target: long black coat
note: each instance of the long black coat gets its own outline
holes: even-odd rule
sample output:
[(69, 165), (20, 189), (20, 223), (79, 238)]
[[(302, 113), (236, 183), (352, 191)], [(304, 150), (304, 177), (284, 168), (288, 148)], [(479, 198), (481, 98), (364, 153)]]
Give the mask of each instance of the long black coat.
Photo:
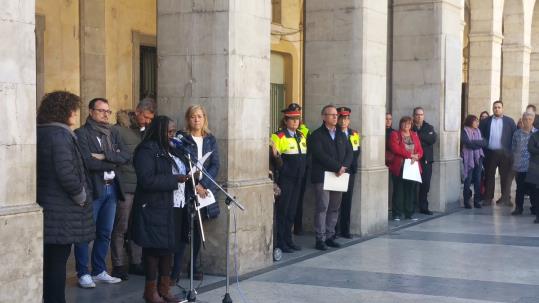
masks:
[(81, 155), (75, 135), (65, 124), (55, 123), (38, 125), (37, 130), (37, 203), (42, 206), (44, 215), (44, 244), (67, 244), (89, 242), (95, 238), (95, 225), (93, 219), (91, 184)]
[[(141, 247), (150, 248), (168, 249), (172, 250), (176, 249), (182, 232), (178, 227), (182, 227), (182, 222), (175, 222), (173, 214), (173, 191), (178, 188), (178, 182), (176, 177), (172, 173), (172, 169), (174, 162), (168, 153), (159, 148), (158, 144), (154, 141), (144, 141), (135, 149), (134, 158), (134, 165), (137, 177), (137, 185), (134, 198), (133, 213), (132, 236), (134, 241)], [(181, 155), (177, 155), (187, 164)]]
[(308, 139), (308, 149), (312, 156), (312, 160), (311, 183), (324, 183), (324, 171), (338, 172), (342, 166), (349, 168), (352, 162), (353, 152), (351, 144), (345, 134), (337, 127), (335, 136), (335, 140), (332, 139), (326, 126), (322, 125), (311, 134)]
[(437, 135), (432, 125), (424, 121), (422, 127), (418, 128), (414, 124), (412, 130), (418, 134), (421, 144), (423, 151), (423, 157), (420, 159), (423, 161), (434, 162), (434, 156), (433, 147), (437, 139)]
[(530, 138), (528, 142), (528, 149), (530, 156), (528, 171), (526, 175), (526, 182), (534, 184), (539, 188), (539, 130), (538, 132), (533, 133)]
[[(117, 129), (111, 127), (111, 140), (114, 151), (107, 151), (102, 148), (97, 138), (100, 134), (96, 133), (87, 122), (80, 128), (75, 131), (79, 140), (82, 156), (89, 171), (94, 190), (93, 199), (97, 199), (102, 196), (104, 185), (104, 172), (113, 170), (115, 174), (115, 183), (118, 188), (117, 196), (119, 200), (125, 200), (123, 189), (121, 185), (121, 173), (119, 167), (129, 163), (131, 156), (118, 133)], [(91, 153), (105, 154), (106, 160), (98, 160), (92, 157)]]

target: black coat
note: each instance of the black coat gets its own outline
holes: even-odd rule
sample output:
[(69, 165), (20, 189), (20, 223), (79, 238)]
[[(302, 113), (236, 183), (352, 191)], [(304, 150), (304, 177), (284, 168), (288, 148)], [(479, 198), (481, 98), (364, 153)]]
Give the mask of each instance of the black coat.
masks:
[[(107, 151), (102, 148), (97, 139), (100, 134), (94, 131), (87, 122), (83, 126), (75, 131), (77, 135), (83, 158), (90, 173), (90, 176), (94, 190), (93, 199), (97, 199), (102, 196), (104, 185), (104, 171), (114, 171), (115, 175), (115, 183), (118, 189), (118, 199), (123, 201), (125, 199), (120, 180), (121, 179), (119, 166), (129, 163), (131, 156), (119, 135), (117, 128), (111, 128), (111, 139), (114, 151)], [(91, 153), (105, 154), (106, 160), (99, 160), (92, 157)]]
[(349, 168), (352, 162), (353, 153), (351, 143), (343, 132), (337, 127), (335, 135), (335, 140), (332, 139), (326, 126), (322, 125), (311, 134), (308, 139), (308, 149), (312, 156), (312, 160), (311, 183), (324, 183), (324, 171), (338, 172), (342, 166)]
[(434, 162), (434, 154), (433, 147), (437, 139), (437, 135), (432, 125), (424, 121), (422, 127), (418, 128), (414, 123), (412, 130), (418, 134), (421, 144), (423, 151), (423, 157), (420, 159), (423, 161)]
[[(154, 141), (144, 141), (135, 150), (133, 161), (137, 177), (137, 183), (134, 200), (133, 213), (132, 235), (133, 239), (139, 246), (147, 248), (155, 248), (175, 250), (182, 232), (177, 227), (182, 227), (182, 222), (175, 222), (173, 214), (173, 191), (178, 188), (178, 182), (176, 177), (172, 173), (172, 168), (174, 164), (174, 160), (169, 156), (167, 152), (159, 148), (158, 144)], [(188, 168), (188, 165), (183, 156), (178, 155), (184, 163)]]
[(528, 171), (526, 175), (526, 182), (534, 184), (539, 188), (539, 130), (538, 132), (533, 133), (530, 138), (528, 142), (528, 149), (530, 156)]
[[(501, 140), (501, 144), (504, 151), (510, 154), (512, 149), (512, 137), (517, 128), (515, 123), (513, 119), (507, 116), (503, 116), (503, 126)], [(487, 148), (488, 146), (488, 142), (490, 139), (491, 121), (492, 123), (493, 115), (481, 121), (479, 127), (482, 135), (487, 141)]]
[(75, 135), (65, 124), (54, 123), (39, 125), (37, 129), (37, 203), (42, 206), (44, 215), (44, 244), (67, 244), (89, 242), (95, 238), (95, 225), (93, 219), (91, 184), (81, 155)]

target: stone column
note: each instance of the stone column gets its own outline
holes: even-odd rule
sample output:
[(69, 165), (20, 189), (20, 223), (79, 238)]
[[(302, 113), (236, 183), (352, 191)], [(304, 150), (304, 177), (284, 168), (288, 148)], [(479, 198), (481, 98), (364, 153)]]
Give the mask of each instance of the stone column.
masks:
[(488, 1), (476, 0), (470, 0), (471, 15), (470, 34), (469, 33), (470, 46), (468, 104), (465, 110), (470, 114), (478, 115), (484, 110), (491, 112), (493, 102), (500, 99), (501, 63), (501, 44), (503, 39), (502, 30), (503, 1), (499, 0)]
[(483, 111), (491, 112), (493, 102), (500, 99), (501, 55), (501, 43), (503, 38), (500, 34), (482, 33), (470, 33), (470, 56), (469, 79), (468, 104), (467, 113), (478, 116)]
[(414, 107), (421, 106), (425, 109), (426, 121), (433, 125), (438, 137), (434, 150), (435, 155), (429, 200), (431, 209), (435, 211), (445, 211), (448, 207), (458, 205), (460, 194), (460, 179), (459, 156), (459, 140), (461, 101), (463, 9), (463, 1), (458, 0), (426, 1), (395, 0), (394, 6), (393, 91), (393, 114), (396, 124), (403, 115), (411, 116)]
[(530, 63), (531, 46), (524, 44), (504, 44), (502, 50), (503, 54), (502, 89), (502, 99), (504, 102), (504, 113), (515, 120), (516, 123), (528, 104), (529, 98)]
[(534, 51), (530, 55), (530, 73), (529, 78), (530, 76), (529, 87), (529, 102), (539, 107), (539, 50), (534, 48)]
[[(352, 109), (352, 127), (358, 130), (362, 137), (360, 166), (356, 180), (351, 217), (351, 232), (362, 236), (375, 234), (387, 230), (387, 170), (384, 164), (385, 133), (384, 129), (386, 80), (387, 32), (387, 1), (371, 0), (355, 1), (348, 3), (320, 0), (309, 0), (306, 4), (305, 79), (305, 114), (308, 125), (313, 130), (321, 126), (321, 109), (325, 104), (345, 105)], [(304, 204), (305, 229), (312, 229), (314, 198), (308, 188)]]
[(105, 55), (106, 51), (105, 40), (105, 0), (79, 0), (79, 7), (80, 29), (80, 83), (81, 87), (80, 91), (82, 103), (81, 111), (80, 115), (81, 119), (81, 124), (83, 124), (88, 114), (88, 102), (92, 99), (98, 97), (106, 97), (106, 60)]
[(222, 212), (219, 219), (205, 222), (207, 241), (203, 257), (207, 272), (223, 274), (225, 265), (225, 233), (238, 237), (238, 269), (241, 274), (268, 266), (272, 263), (273, 187), (268, 177), (268, 151), (270, 60), (270, 44), (271, 4), (270, 0), (258, 1), (245, 0), (241, 1), (171, 1), (158, 1), (158, 101), (160, 113), (169, 115), (178, 121), (178, 126), (183, 127), (183, 116), (187, 106), (195, 103), (202, 104), (208, 111), (210, 127), (219, 143), (221, 165), (219, 179), (248, 209), (244, 212), (238, 211), (237, 234), (226, 230), (226, 208), (219, 198)]
[(0, 183), (0, 237), (2, 241), (0, 247), (0, 302), (41, 302), (42, 290), (43, 222), (41, 209), (36, 203), (35, 161), (36, 147), (36, 68), (35, 45), (35, 1), (14, 2), (5, 0), (0, 15), (0, 36), (4, 38), (0, 48), (0, 98), (3, 104), (0, 113), (0, 127), (3, 131), (0, 141), (0, 175), (2, 179)]

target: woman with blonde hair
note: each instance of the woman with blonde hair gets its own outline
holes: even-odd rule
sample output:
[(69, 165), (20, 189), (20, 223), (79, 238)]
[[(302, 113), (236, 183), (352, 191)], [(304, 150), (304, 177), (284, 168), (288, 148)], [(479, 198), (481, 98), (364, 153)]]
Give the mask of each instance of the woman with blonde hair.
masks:
[[(186, 110), (185, 117), (185, 130), (177, 133), (181, 134), (189, 144), (185, 144), (184, 149), (190, 154), (192, 161), (197, 161), (210, 152), (211, 153), (204, 163), (204, 170), (215, 180), (219, 170), (219, 156), (217, 143), (216, 139), (211, 132), (208, 126), (208, 117), (205, 108), (201, 105), (192, 105)], [(194, 254), (193, 258), (194, 276), (195, 280), (201, 280), (203, 276), (201, 271), (197, 268), (196, 263), (201, 244), (201, 237), (199, 229), (197, 227), (198, 222), (194, 222)], [(206, 177), (201, 175), (195, 187), (196, 194), (202, 198), (206, 197), (209, 190), (215, 193), (213, 183)], [(181, 262), (188, 239), (184, 239), (184, 245), (174, 254), (174, 264), (172, 274), (172, 282), (176, 282), (180, 278)], [(218, 204), (214, 203), (202, 209), (201, 214), (203, 218), (208, 219), (216, 218), (220, 212)], [(186, 206), (183, 209), (184, 228), (188, 228), (189, 224), (189, 215)]]

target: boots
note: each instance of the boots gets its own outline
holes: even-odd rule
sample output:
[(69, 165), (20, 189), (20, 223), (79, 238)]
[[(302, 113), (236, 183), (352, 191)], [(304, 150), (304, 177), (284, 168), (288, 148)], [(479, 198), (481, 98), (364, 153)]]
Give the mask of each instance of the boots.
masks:
[(158, 287), (158, 291), (162, 298), (163, 298), (165, 302), (180, 302), (181, 300), (179, 299), (170, 292), (170, 285), (171, 281), (170, 276), (162, 276), (161, 275), (160, 280)]
[(156, 281), (147, 281), (145, 285), (145, 291), (144, 289), (143, 299), (144, 297), (146, 303), (164, 303), (167, 302), (163, 300), (159, 295), (157, 291), (157, 285)]

